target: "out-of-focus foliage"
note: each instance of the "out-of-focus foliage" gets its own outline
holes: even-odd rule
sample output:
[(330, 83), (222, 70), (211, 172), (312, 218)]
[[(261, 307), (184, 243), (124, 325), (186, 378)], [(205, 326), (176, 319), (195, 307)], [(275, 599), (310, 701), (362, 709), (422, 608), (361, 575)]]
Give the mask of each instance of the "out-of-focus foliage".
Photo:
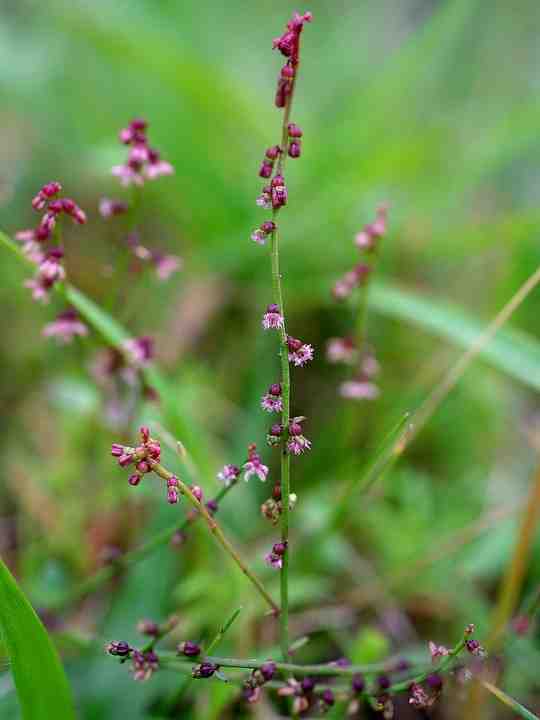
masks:
[[(287, 168), (290, 202), (280, 219), (285, 293), (291, 332), (316, 346), (316, 359), (308, 369), (293, 371), (293, 412), (305, 415), (313, 452), (293, 462), (293, 486), (300, 499), (292, 517), (292, 631), (312, 637), (297, 659), (319, 661), (347, 655), (363, 662), (387, 651), (418, 651), (429, 637), (450, 644), (468, 621), (487, 633), (490, 609), (516, 540), (515, 512), (461, 545), (464, 530), (494, 509), (515, 507), (525, 498), (539, 447), (537, 322), (540, 296), (534, 293), (511, 321), (528, 351), (521, 364), (508, 334), (506, 373), (495, 364), (478, 360), (369, 500), (354, 498), (345, 525), (330, 535), (323, 532), (335, 491), (359, 474), (403, 411), (414, 409), (460, 352), (454, 343), (487, 322), (540, 263), (539, 10), (537, 2), (487, 3), (474, 0), (398, 0), (317, 2), (310, 5), (315, 21), (306, 30), (294, 119), (304, 130), (303, 156)], [(279, 371), (273, 343), (260, 332), (260, 315), (270, 299), (269, 258), (248, 236), (262, 218), (254, 202), (260, 186), (256, 171), (265, 147), (277, 142), (280, 118), (272, 102), (279, 62), (270, 45), (294, 7), (287, 3), (66, 0), (5, 0), (0, 7), (0, 227), (10, 234), (32, 223), (31, 197), (44, 182), (57, 178), (88, 213), (89, 225), (66, 234), (70, 280), (101, 305), (118, 290), (102, 268), (114, 260), (115, 225), (101, 220), (96, 207), (100, 196), (120, 193), (109, 167), (124, 158), (116, 131), (136, 114), (149, 118), (153, 139), (177, 171), (144, 189), (142, 232), (146, 242), (184, 257), (184, 270), (164, 286), (148, 278), (135, 281), (117, 319), (133, 334), (154, 333), (166, 387), (160, 421), (186, 444), (199, 481), (209, 495), (218, 487), (214, 475), (224, 462), (241, 462), (248, 441), (262, 445), (268, 422), (258, 400)], [(36, 605), (44, 607), (97, 567), (104, 546), (134, 547), (184, 511), (164, 506), (162, 489), (151, 480), (132, 490), (107, 453), (117, 430), (107, 422), (104, 399), (89, 370), (99, 339), (61, 349), (40, 338), (40, 329), (57, 307), (39, 308), (21, 286), (26, 272), (15, 258), (1, 254), (0, 375), (2, 466), (0, 551)], [(277, 639), (260, 619), (262, 604), (201, 526), (179, 552), (166, 547), (56, 621), (98, 641), (63, 648), (81, 717), (92, 719), (166, 717), (179, 692), (180, 679), (165, 672), (140, 685), (101, 652), (105, 639), (138, 640), (133, 627), (142, 616), (160, 620), (174, 611), (182, 618), (177, 638), (210, 638), (239, 603), (245, 608), (219, 650), (243, 656), (270, 651)], [(452, 305), (453, 342), (415, 315), (415, 306), (386, 307), (377, 287), (368, 324), (369, 339), (382, 366), (379, 400), (347, 408), (336, 392), (343, 373), (324, 362), (324, 342), (352, 328), (351, 311), (331, 301), (330, 286), (357, 260), (352, 238), (382, 200), (390, 203), (390, 221), (377, 272), (382, 285), (424, 297), (434, 326)], [(252, 481), (232, 491), (219, 512), (224, 525), (276, 597), (279, 577), (261, 561), (276, 535), (258, 511), (269, 490)], [(505, 690), (538, 711), (538, 646), (530, 636), (513, 643)], [(233, 689), (216, 682), (182, 696), (184, 718), (242, 717)], [(13, 717), (13, 689), (8, 674), (0, 683), (0, 717)], [(540, 583), (538, 552), (530, 563), (523, 597)], [(155, 419), (156, 408), (149, 402), (139, 408), (132, 424)], [(179, 461), (171, 450), (165, 459), (170, 467)]]

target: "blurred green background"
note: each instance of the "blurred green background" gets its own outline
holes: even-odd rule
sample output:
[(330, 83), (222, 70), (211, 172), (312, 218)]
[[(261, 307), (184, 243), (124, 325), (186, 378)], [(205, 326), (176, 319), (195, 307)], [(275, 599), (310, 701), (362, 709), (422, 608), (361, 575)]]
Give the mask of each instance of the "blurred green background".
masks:
[[(470, 326), (482, 328), (540, 263), (539, 3), (456, 1), (311, 2), (314, 22), (305, 30), (302, 67), (292, 119), (304, 129), (303, 157), (287, 167), (290, 203), (281, 216), (284, 286), (291, 333), (315, 345), (316, 359), (306, 370), (293, 371), (293, 413), (306, 415), (313, 452), (293, 462), (293, 487), (300, 497), (293, 519), (292, 589), (294, 635), (311, 634), (298, 659), (318, 662), (346, 655), (362, 662), (390, 652), (416, 652), (430, 638), (451, 644), (469, 621), (484, 632), (516, 539), (516, 512), (494, 522), (490, 512), (518, 507), (532, 482), (540, 439), (540, 351), (536, 340), (540, 295), (534, 293), (511, 320), (524, 344), (503, 347), (504, 362), (477, 361), (370, 500), (353, 495), (344, 527), (327, 534), (324, 522), (337, 490), (359, 474), (400, 414), (417, 406), (460, 353), (454, 338)], [(2, 1), (0, 8), (0, 227), (10, 235), (34, 222), (30, 201), (42, 183), (57, 179), (88, 213), (89, 223), (66, 234), (70, 280), (101, 304), (120, 283), (127, 298), (116, 315), (133, 333), (155, 335), (159, 363), (169, 383), (160, 421), (186, 444), (206, 493), (217, 490), (216, 473), (224, 462), (241, 462), (248, 441), (263, 445), (268, 422), (258, 400), (279, 371), (272, 338), (260, 331), (260, 316), (270, 297), (269, 258), (248, 236), (263, 218), (254, 201), (261, 185), (256, 173), (265, 148), (279, 140), (280, 116), (272, 100), (280, 60), (270, 47), (294, 8), (288, 3), (149, 0)], [(61, 349), (39, 336), (56, 307), (37, 307), (21, 284), (27, 274), (15, 258), (1, 254), (0, 379), (2, 464), (0, 550), (36, 606), (44, 607), (98, 567), (104, 546), (134, 547), (184, 511), (164, 504), (162, 488), (150, 480), (134, 491), (109, 457), (110, 443), (123, 435), (107, 418), (105, 399), (88, 371), (99, 339)], [(164, 548), (127, 575), (56, 619), (63, 629), (100, 639), (95, 648), (70, 644), (65, 656), (81, 717), (96, 720), (118, 717), (243, 717), (232, 689), (218, 682), (186, 689), (178, 708), (167, 715), (180, 680), (163, 672), (146, 684), (133, 683), (126, 670), (106, 658), (99, 645), (112, 638), (136, 641), (135, 622), (142, 617), (161, 620), (173, 611), (182, 618), (177, 639), (211, 637), (226, 615), (241, 603), (245, 609), (221, 650), (239, 656), (266, 655), (277, 642), (257, 597), (200, 526), (180, 551)], [(109, 170), (125, 156), (117, 131), (139, 114), (150, 121), (150, 137), (177, 172), (144, 188), (141, 229), (144, 243), (183, 256), (184, 270), (163, 286), (148, 276), (126, 280), (103, 271), (119, 241), (119, 225), (101, 220), (96, 207), (102, 195), (123, 196)], [(379, 400), (350, 407), (335, 392), (345, 372), (324, 362), (324, 342), (352, 328), (353, 312), (331, 300), (330, 287), (357, 260), (352, 238), (383, 200), (389, 203), (389, 231), (383, 243), (367, 332), (381, 365)], [(222, 505), (221, 522), (277, 597), (278, 577), (261, 560), (277, 534), (258, 513), (269, 489), (253, 481), (236, 489)], [(540, 711), (539, 645), (531, 635), (509, 642), (504, 687)], [(16, 717), (14, 694), (7, 674), (0, 683), (0, 717)], [(521, 596), (525, 600), (540, 582), (540, 556), (534, 551)], [(155, 418), (156, 408), (140, 401), (132, 425)], [(451, 307), (436, 335), (428, 328), (435, 312)], [(411, 293), (425, 300), (420, 311), (401, 301)], [(458, 717), (450, 699), (436, 717)], [(487, 531), (462, 535), (486, 519)], [(260, 718), (274, 716), (266, 705), (255, 710)], [(264, 448), (276, 478), (275, 457)], [(508, 717), (490, 704), (491, 717)], [(435, 550), (435, 561), (416, 566)]]

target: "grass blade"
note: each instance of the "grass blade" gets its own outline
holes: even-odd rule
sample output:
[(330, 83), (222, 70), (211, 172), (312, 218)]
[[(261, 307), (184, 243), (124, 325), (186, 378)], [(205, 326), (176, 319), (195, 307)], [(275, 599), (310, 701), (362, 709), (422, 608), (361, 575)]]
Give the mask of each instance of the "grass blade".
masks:
[[(369, 303), (372, 308), (388, 316), (403, 320), (444, 339), (449, 340), (464, 348), (469, 348), (484, 329), (484, 324), (472, 318), (459, 308), (429, 297), (423, 297), (410, 291), (388, 283), (378, 282), (371, 287)], [(540, 343), (524, 333), (506, 328), (499, 331), (493, 340), (481, 350), (481, 356), (493, 366), (536, 390), (540, 390)]]
[(5, 564), (0, 560), (0, 629), (7, 650), (24, 720), (48, 720), (53, 717), (65, 720), (74, 720), (75, 715), (71, 693), (60, 659), (43, 625), (15, 581)]
[(530, 711), (500, 689), (487, 681), (483, 681), (482, 685), (490, 692), (501, 702), (515, 712), (517, 716), (525, 719), (526, 720), (540, 720), (537, 715)]

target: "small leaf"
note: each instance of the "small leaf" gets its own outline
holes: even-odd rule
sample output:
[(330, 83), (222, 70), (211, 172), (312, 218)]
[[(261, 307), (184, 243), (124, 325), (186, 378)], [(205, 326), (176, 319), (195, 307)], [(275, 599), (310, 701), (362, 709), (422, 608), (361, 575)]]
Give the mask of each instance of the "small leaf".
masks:
[(62, 720), (74, 720), (75, 715), (71, 693), (60, 659), (43, 625), (15, 581), (5, 564), (0, 560), (0, 629), (10, 661), (13, 676), (24, 720), (50, 720), (50, 718), (62, 718)]

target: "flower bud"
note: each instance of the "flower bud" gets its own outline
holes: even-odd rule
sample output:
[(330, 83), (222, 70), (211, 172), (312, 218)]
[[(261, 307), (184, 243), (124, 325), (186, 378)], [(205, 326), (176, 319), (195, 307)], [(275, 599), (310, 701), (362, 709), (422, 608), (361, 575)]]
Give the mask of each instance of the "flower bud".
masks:
[(292, 158), (296, 158), (300, 157), (301, 153), (301, 146), (299, 142), (298, 141), (294, 141), (289, 144), (288, 151), (288, 156)]
[(179, 654), (182, 654), (188, 657), (194, 657), (200, 654), (201, 650), (200, 646), (196, 643), (191, 641), (184, 641), (177, 646), (177, 650)]
[(300, 138), (303, 136), (303, 132), (300, 128), (300, 127), (293, 123), (289, 123), (288, 126), (288, 133), (289, 137), (294, 138)]

